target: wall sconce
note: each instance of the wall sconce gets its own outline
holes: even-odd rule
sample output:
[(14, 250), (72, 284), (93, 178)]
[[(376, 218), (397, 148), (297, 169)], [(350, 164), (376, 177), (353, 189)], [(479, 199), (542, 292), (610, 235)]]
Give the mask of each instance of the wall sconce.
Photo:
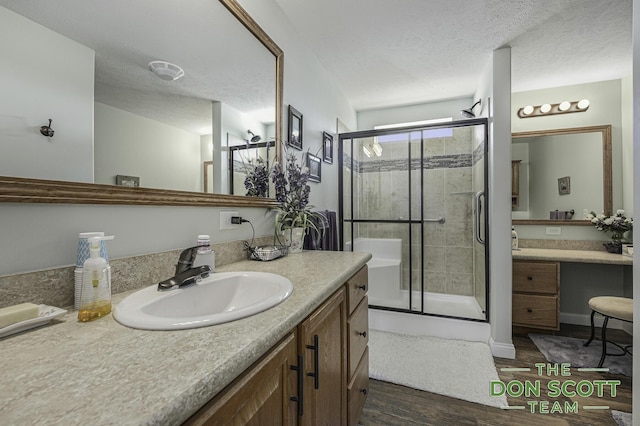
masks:
[(590, 104), (589, 99), (581, 99), (583, 100), (570, 102), (568, 101), (563, 101), (559, 103), (551, 104), (547, 103), (542, 105), (536, 106), (528, 105), (519, 109), (517, 113), (518, 117), (523, 118), (537, 117), (541, 116), (559, 114), (580, 112), (584, 112), (589, 108)]
[(43, 136), (50, 137), (50, 138), (54, 136), (55, 131), (51, 128), (52, 119), (49, 119), (49, 124), (40, 127), (40, 132)]

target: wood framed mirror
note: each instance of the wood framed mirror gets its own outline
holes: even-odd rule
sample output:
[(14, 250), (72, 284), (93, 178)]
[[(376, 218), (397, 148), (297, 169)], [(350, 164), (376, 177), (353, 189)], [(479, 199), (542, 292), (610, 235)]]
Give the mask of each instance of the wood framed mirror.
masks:
[[(593, 126), (512, 133), (512, 197), (517, 197), (517, 202), (512, 202), (512, 223), (520, 225), (591, 225), (590, 221), (583, 219), (585, 211), (611, 215), (613, 208), (612, 189), (612, 148), (611, 125)], [(572, 219), (551, 219), (555, 210), (561, 211), (574, 211)], [(518, 172), (513, 174), (515, 166)]]
[[(141, 181), (142, 188), (132, 188), (114, 185), (88, 183), (92, 181), (75, 182), (46, 177), (26, 177), (9, 176), (0, 176), (0, 202), (17, 203), (55, 203), (80, 204), (160, 205), (272, 207), (276, 205), (275, 200), (250, 197), (177, 190), (144, 188), (144, 177)], [(283, 52), (277, 45), (239, 4), (236, 0), (217, 0), (230, 14), (230, 20), (238, 22), (270, 52), (274, 59), (275, 77), (275, 117), (273, 133), (276, 145), (276, 156), (280, 156), (282, 135), (283, 69)], [(200, 175), (202, 162), (198, 162), (196, 174)], [(54, 119), (54, 126), (58, 123)]]

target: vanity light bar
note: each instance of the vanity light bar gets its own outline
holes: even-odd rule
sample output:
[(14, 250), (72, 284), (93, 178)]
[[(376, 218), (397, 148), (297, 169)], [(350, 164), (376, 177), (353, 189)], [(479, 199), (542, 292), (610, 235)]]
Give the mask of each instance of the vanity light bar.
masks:
[(518, 117), (522, 118), (526, 118), (568, 113), (583, 112), (589, 109), (590, 103), (588, 99), (581, 99), (583, 100), (570, 102), (568, 101), (563, 101), (559, 103), (551, 104), (545, 104), (537, 106), (528, 105), (519, 109), (517, 113)]

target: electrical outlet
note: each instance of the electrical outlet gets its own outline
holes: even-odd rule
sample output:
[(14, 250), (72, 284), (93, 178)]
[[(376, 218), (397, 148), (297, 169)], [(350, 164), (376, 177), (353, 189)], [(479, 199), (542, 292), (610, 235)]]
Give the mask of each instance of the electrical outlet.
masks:
[(546, 234), (549, 235), (561, 235), (561, 227), (546, 227)]
[(239, 225), (235, 224), (232, 223), (231, 218), (235, 216), (239, 216), (239, 213), (236, 211), (221, 211), (220, 214), (220, 230), (228, 230), (235, 229), (239, 227)]

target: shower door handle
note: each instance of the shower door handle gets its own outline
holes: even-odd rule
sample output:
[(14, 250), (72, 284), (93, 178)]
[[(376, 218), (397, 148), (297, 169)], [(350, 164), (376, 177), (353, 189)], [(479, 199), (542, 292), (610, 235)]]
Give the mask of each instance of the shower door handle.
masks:
[(475, 194), (475, 204), (476, 227), (475, 238), (477, 242), (483, 245), (486, 243), (482, 237), (481, 228), (481, 224), (482, 200), (485, 196), (484, 191), (480, 191)]

